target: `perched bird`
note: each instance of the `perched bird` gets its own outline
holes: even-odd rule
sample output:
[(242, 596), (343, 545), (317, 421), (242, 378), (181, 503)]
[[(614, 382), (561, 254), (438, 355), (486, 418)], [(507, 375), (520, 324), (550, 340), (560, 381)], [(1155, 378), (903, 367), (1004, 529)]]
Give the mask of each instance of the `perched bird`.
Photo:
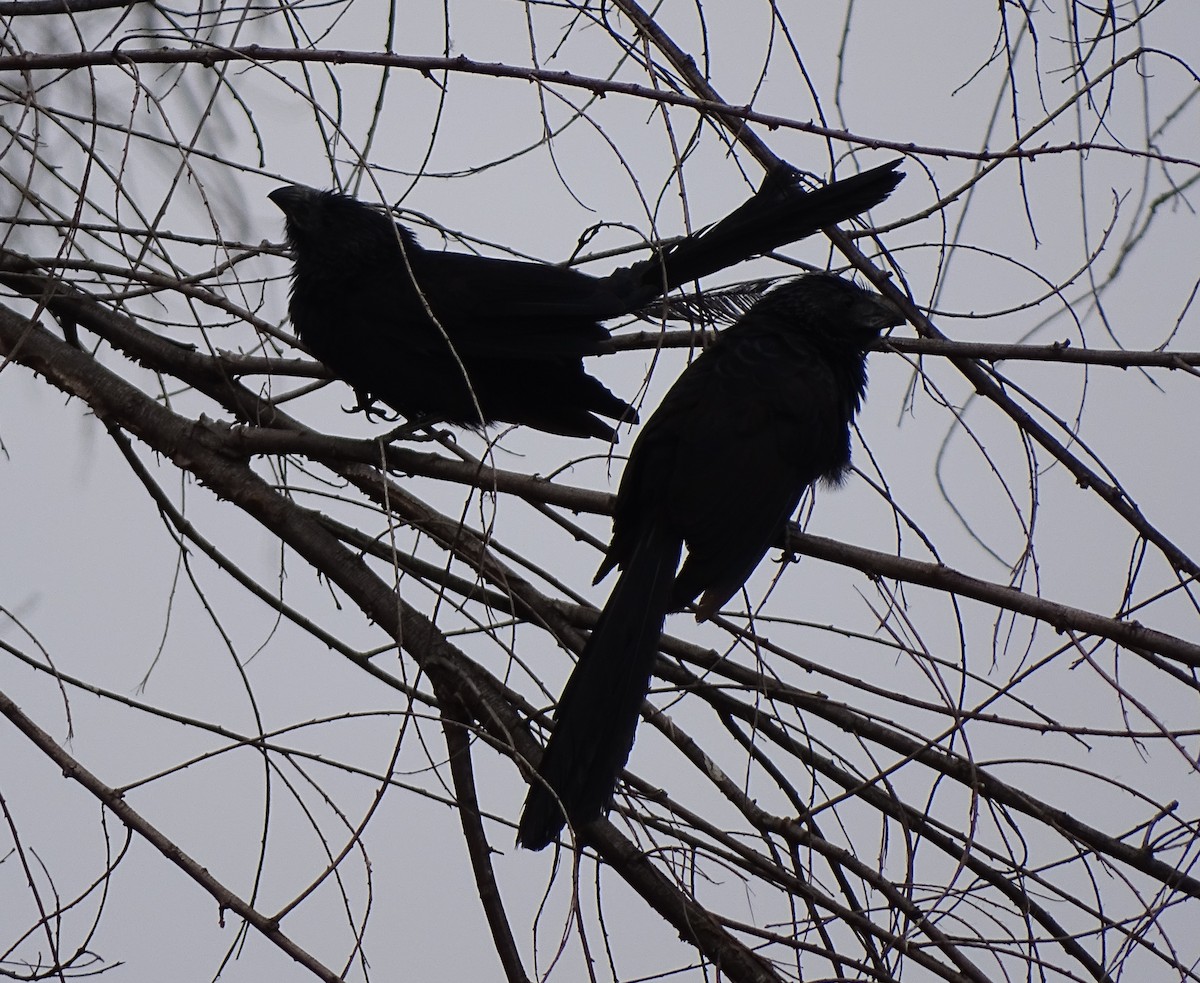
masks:
[(850, 465), (850, 426), (866, 390), (866, 352), (884, 328), (902, 323), (900, 311), (883, 297), (832, 274), (816, 272), (784, 283), (766, 294), (683, 372), (636, 438), (616, 495), (612, 539), (595, 581), (617, 566), (622, 571), (558, 703), (553, 730), (526, 800), (518, 831), (518, 844), (537, 851), (555, 839), (568, 817), (574, 826), (586, 824), (606, 810), (633, 743), (638, 717), (649, 683), (666, 614), (683, 608), (698, 596), (697, 620), (709, 619), (737, 592), (772, 545), (778, 542), (805, 489), (820, 480), (837, 485)]
[(794, 241), (860, 213), (884, 200), (902, 178), (895, 161), (814, 190), (804, 190), (789, 167), (769, 175), (760, 190), (722, 221), (665, 247), (650, 258), (599, 278), (564, 267), (429, 250), (420, 246), (412, 232), (378, 209), (341, 194), (294, 185), (278, 188), (268, 196), (284, 213), (294, 266), (289, 313), (296, 333), (330, 371), (355, 389), (362, 410), (381, 402), (413, 421), (443, 422), (477, 428), (496, 422), (520, 424), (556, 434), (615, 439), (614, 428), (602, 419), (635, 422), (634, 409), (584, 370), (582, 356), (596, 354), (609, 336), (601, 321), (639, 311), (673, 288)]

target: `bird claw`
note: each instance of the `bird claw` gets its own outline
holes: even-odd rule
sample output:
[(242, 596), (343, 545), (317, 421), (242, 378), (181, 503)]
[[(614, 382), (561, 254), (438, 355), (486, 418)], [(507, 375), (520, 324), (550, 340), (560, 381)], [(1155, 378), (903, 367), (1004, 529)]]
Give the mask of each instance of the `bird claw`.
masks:
[(440, 440), (444, 438), (456, 439), (452, 431), (435, 429), (438, 421), (416, 420), (403, 424), (378, 438), (385, 443), (391, 443), (395, 441), (410, 441), (423, 442)]
[(355, 388), (356, 403), (350, 407), (342, 407), (344, 413), (363, 413), (369, 422), (374, 423), (376, 419), (388, 422), (393, 422), (402, 418), (401, 414), (397, 411), (378, 408), (384, 404), (363, 390)]

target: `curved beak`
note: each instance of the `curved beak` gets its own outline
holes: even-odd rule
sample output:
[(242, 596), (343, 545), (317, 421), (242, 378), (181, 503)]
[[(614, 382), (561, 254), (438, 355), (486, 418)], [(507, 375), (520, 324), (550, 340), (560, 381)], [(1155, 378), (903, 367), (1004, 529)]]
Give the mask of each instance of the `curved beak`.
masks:
[(289, 218), (293, 217), (313, 200), (320, 193), (314, 189), (301, 185), (289, 185), (275, 189), (266, 196)]

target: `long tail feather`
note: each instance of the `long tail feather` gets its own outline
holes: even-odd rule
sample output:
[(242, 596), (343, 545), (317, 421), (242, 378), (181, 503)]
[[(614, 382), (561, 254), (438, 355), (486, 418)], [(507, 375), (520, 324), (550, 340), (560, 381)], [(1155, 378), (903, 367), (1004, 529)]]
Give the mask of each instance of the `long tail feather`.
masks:
[(555, 839), (569, 816), (572, 825), (583, 825), (599, 816), (609, 804), (619, 773), (629, 756), (642, 705), (648, 686), (683, 544), (649, 527), (621, 574), (578, 663), (565, 686), (556, 711), (554, 729), (537, 772), (540, 778), (531, 785), (519, 824), (517, 842), (527, 849), (540, 850)]
[(637, 308), (668, 290), (799, 240), (870, 209), (887, 198), (905, 175), (897, 170), (902, 161), (897, 160), (808, 191), (801, 187), (789, 169), (770, 175), (757, 193), (719, 222), (671, 245), (659, 256), (617, 274), (631, 273), (636, 285), (630, 288), (638, 299)]

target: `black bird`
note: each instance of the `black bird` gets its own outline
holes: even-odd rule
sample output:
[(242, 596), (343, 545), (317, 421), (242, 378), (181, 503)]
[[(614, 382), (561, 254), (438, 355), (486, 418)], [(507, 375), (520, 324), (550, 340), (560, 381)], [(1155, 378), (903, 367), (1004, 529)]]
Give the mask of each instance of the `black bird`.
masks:
[(597, 353), (610, 334), (599, 322), (639, 311), (670, 289), (794, 241), (867, 210), (884, 199), (902, 178), (895, 161), (814, 190), (804, 190), (789, 167), (773, 173), (756, 194), (719, 223), (667, 246), (651, 258), (601, 278), (558, 266), (423, 249), (410, 231), (382, 211), (344, 195), (295, 185), (278, 188), (268, 196), (286, 215), (286, 236), (295, 258), (289, 313), (297, 334), (332, 373), (355, 388), (360, 408), (370, 410), (378, 400), (414, 421), (428, 420), (479, 428), (494, 422), (521, 424), (557, 434), (615, 439), (614, 429), (598, 417), (635, 422), (634, 409), (585, 372), (581, 357)]
[[(850, 463), (850, 425), (866, 391), (866, 352), (884, 328), (902, 323), (900, 311), (881, 296), (829, 273), (816, 273), (783, 283), (765, 295), (682, 373), (635, 440), (616, 496), (612, 539), (595, 581), (617, 566), (621, 573), (558, 703), (553, 731), (527, 797), (518, 830), (518, 844), (537, 851), (553, 840), (564, 826), (563, 806), (574, 827), (586, 824), (607, 809), (620, 771), (629, 756), (666, 614), (681, 609), (697, 597), (696, 620), (708, 619), (737, 592), (771, 546), (778, 542), (804, 491), (817, 480), (839, 484)], [(683, 545), (688, 555), (679, 569)]]

